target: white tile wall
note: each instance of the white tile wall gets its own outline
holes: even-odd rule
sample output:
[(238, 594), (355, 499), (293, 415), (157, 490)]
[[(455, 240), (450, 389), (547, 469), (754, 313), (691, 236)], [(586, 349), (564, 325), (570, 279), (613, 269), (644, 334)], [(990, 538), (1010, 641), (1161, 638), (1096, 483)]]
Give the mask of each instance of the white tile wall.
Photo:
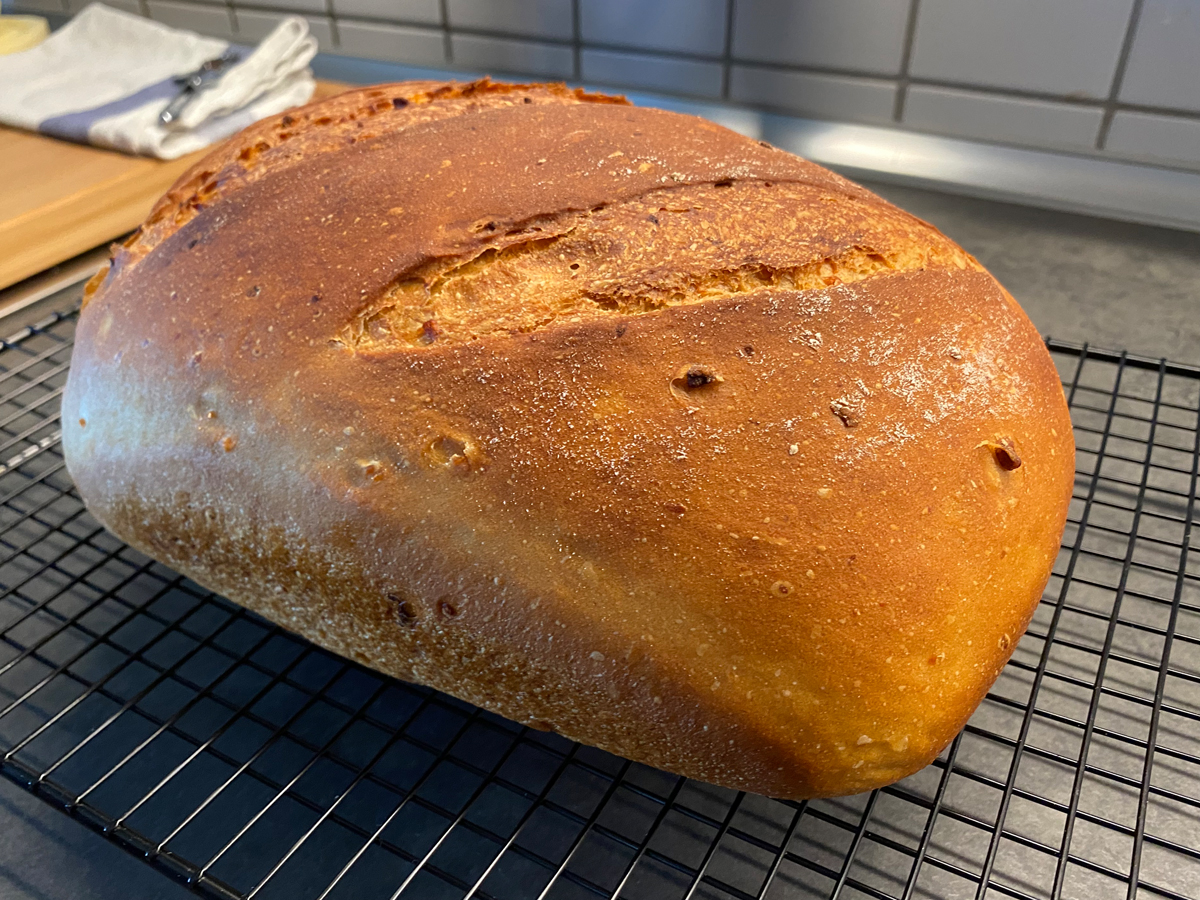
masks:
[(572, 0), (447, 0), (447, 14), (450, 27), (504, 33), (524, 37), (570, 40), (574, 33)]
[(229, 8), (222, 6), (207, 6), (163, 0), (148, 0), (147, 5), (150, 17), (155, 20), (170, 26), (232, 41), (236, 38), (232, 17)]
[(581, 77), (585, 82), (711, 98), (720, 98), (722, 92), (723, 68), (720, 63), (638, 53), (586, 49), (581, 52)]
[(531, 41), (463, 34), (453, 34), (451, 42), (453, 64), (458, 67), (495, 73), (517, 73), (540, 77), (559, 78), (571, 78), (574, 72), (574, 52), (569, 46)]
[(1196, 0), (1145, 0), (1128, 61), (1120, 95), (1122, 101), (1144, 105), (1200, 111), (1200, 2)]
[[(305, 14), (324, 51), (420, 67), (483, 71), (520, 79), (576, 79), (613, 88), (725, 100), (817, 118), (877, 123), (986, 141), (1141, 159), (1200, 170), (1200, 0), (244, 0), (143, 0), (158, 21), (248, 43), (261, 38), (286, 10)], [(41, 12), (60, 22), (64, 11), (78, 12), (89, 0), (0, 0), (12, 11)], [(114, 5), (137, 12), (140, 0), (109, 0)]]
[(910, 86), (906, 96), (903, 123), (915, 129), (994, 142), (1087, 151), (1094, 147), (1103, 117), (1101, 108), (1015, 97), (1008, 97), (974, 91), (923, 86)]
[(715, 56), (720, 56), (725, 48), (726, 0), (598, 0), (579, 0), (581, 38), (586, 43)]
[(757, 105), (762, 105), (811, 118), (873, 123), (891, 122), (897, 87), (894, 82), (882, 79), (801, 72), (773, 68), (734, 65), (730, 77), (730, 99)]
[(441, 15), (438, 0), (332, 0), (333, 13), (338, 16), (344, 16), (381, 19), (396, 23), (441, 26)]
[(895, 75), (900, 71), (910, 0), (812, 0), (805, 2), (790, 0), (739, 0), (734, 9), (732, 54), (739, 60), (789, 64)]
[(910, 71), (917, 78), (1099, 99), (1108, 96), (1134, 0), (920, 0)]
[[(235, 13), (237, 38), (239, 43), (253, 45), (265, 38), (287, 14), (285, 13), (254, 11), (239, 8)], [(333, 36), (331, 19), (324, 16), (305, 16), (311, 34), (317, 39), (320, 52), (336, 52)]]
[(444, 42), (442, 32), (437, 29), (387, 25), (379, 23), (338, 18), (339, 54), (423, 66), (440, 66), (445, 64)]
[(1122, 111), (1114, 116), (1106, 145), (1107, 149), (1113, 153), (1166, 164), (1200, 167), (1200, 119)]

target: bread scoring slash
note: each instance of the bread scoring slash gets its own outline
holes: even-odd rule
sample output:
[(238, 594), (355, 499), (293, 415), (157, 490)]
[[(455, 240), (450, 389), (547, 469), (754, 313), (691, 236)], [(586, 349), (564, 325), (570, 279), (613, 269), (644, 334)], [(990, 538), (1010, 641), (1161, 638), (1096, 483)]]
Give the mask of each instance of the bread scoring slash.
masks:
[(895, 781), (930, 762), (964, 724), (1011, 654), (1047, 582), (1070, 502), (1074, 457), (1070, 421), (1055, 369), (1034, 328), (1013, 300), (973, 258), (933, 228), (830, 171), (706, 121), (555, 86), (484, 82), (413, 82), (360, 89), (257, 124), (208, 156), (176, 184), (88, 287), (63, 407), (66, 462), (91, 512), (128, 543), (317, 644), (391, 675), (431, 686), (525, 723), (693, 778), (790, 799), (853, 793)]

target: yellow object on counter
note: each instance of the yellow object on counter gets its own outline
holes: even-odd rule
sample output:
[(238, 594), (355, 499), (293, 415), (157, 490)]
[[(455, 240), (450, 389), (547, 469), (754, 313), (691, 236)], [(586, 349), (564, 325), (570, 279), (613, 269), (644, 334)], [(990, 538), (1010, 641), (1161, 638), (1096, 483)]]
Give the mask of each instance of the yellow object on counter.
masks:
[(0, 56), (31, 49), (47, 38), (50, 33), (49, 25), (46, 19), (38, 16), (16, 15), (0, 15)]

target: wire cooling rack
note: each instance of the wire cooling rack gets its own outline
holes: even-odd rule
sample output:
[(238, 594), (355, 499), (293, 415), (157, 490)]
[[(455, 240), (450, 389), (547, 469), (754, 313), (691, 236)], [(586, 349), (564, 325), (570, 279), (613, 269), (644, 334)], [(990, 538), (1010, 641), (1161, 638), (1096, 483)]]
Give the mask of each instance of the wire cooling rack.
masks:
[(0, 654), (0, 771), (206, 896), (237, 898), (688, 898), (1073, 898), (1200, 897), (1200, 563), (1190, 550), (1200, 454), (1200, 369), (1050, 341), (1072, 409), (1078, 445), (1077, 481), (1062, 553), (1029, 633), (975, 717), (937, 762), (893, 787), (845, 799), (787, 803), (690, 782), (511, 723), (435, 692), (382, 677), (292, 636), (121, 544), (87, 515), (63, 467), (57, 417), (77, 313), (53, 314), (0, 345)]

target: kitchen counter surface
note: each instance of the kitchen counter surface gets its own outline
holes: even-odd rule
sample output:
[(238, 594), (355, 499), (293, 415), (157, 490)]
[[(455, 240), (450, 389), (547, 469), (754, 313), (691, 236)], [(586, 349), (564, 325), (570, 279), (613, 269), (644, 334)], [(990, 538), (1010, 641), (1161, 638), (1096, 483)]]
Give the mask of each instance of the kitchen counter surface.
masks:
[(49, 806), (6, 778), (0, 777), (0, 899), (5, 900), (182, 900), (193, 895), (183, 887), (89, 830), (85, 826)]
[[(1018, 298), (1040, 330), (1058, 337), (1200, 365), (1200, 235), (1108, 221), (874, 183), (871, 188), (941, 228), (979, 258)], [(184, 888), (6, 780), (0, 780), (0, 897), (4, 900), (159, 900), (173, 900), (188, 895)], [(0, 330), (7, 334), (17, 323), (0, 319)]]
[(879, 183), (866, 183), (871, 189), (905, 209), (929, 221), (976, 256), (1018, 300), (1043, 335), (1195, 365), (1200, 364), (1200, 234), (1113, 221)]

